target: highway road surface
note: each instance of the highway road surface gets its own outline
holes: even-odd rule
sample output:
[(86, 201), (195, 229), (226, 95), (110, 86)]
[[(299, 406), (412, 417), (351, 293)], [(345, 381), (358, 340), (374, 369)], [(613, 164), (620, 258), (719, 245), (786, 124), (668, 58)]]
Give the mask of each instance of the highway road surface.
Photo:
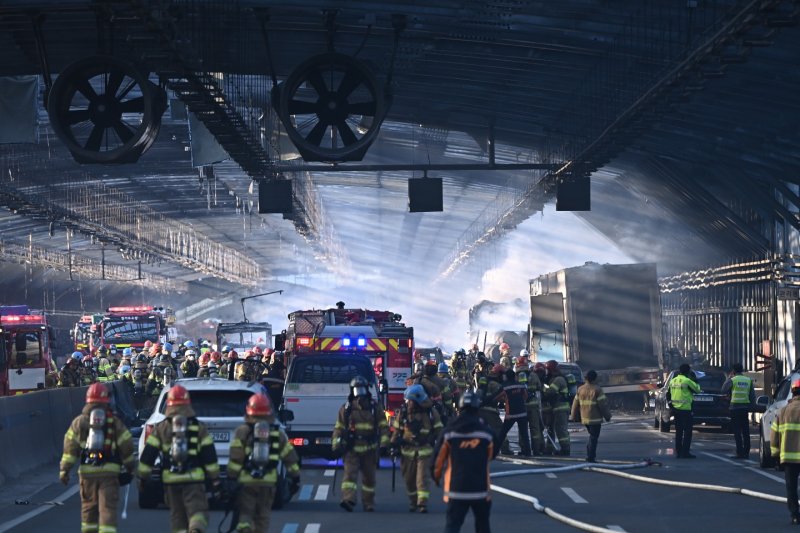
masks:
[[(494, 490), (491, 522), (493, 530), (501, 532), (578, 531), (569, 521), (615, 531), (656, 533), (717, 531), (740, 532), (798, 530), (791, 526), (784, 498), (783, 472), (759, 469), (755, 452), (751, 461), (731, 459), (735, 450), (732, 436), (717, 429), (696, 429), (693, 449), (696, 459), (676, 459), (673, 452), (674, 433), (666, 434), (654, 429), (651, 415), (618, 415), (602, 429), (596, 467), (613, 469), (632, 475), (635, 479), (580, 468), (585, 451), (586, 433), (581, 425), (571, 424), (573, 457), (522, 461), (514, 457), (501, 457), (492, 464)], [(409, 513), (398, 467), (396, 491), (391, 491), (391, 462), (383, 458), (378, 477), (376, 513), (364, 513), (360, 506), (351, 514), (338, 507), (340, 488), (334, 485), (334, 464), (324, 461), (304, 460), (301, 492), (283, 509), (272, 513), (271, 533), (368, 532), (395, 533), (442, 531), (445, 521), (441, 489), (432, 486), (432, 501), (427, 515)], [(65, 488), (57, 482), (57, 466), (50, 467), (0, 488), (0, 532), (73, 532), (79, 529), (79, 500), (75, 484)], [(167, 509), (139, 510), (135, 486), (132, 488), (126, 518), (119, 521), (119, 532), (169, 531)], [(699, 488), (702, 484), (753, 490), (752, 495)], [(224, 512), (213, 510), (208, 531), (216, 531)], [(473, 531), (473, 523), (469, 518), (462, 531)], [(29, 500), (29, 505), (14, 505), (17, 499)], [(670, 484), (653, 484), (646, 480), (664, 480)], [(688, 482), (693, 486), (675, 486), (672, 482)], [(341, 481), (341, 470), (336, 473), (337, 486)], [(757, 450), (757, 437), (753, 437), (753, 451)]]

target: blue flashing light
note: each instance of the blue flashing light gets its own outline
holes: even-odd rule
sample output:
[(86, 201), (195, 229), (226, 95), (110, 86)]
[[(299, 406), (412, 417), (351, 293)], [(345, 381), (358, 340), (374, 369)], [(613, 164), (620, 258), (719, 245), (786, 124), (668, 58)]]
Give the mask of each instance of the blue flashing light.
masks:
[(341, 343), (343, 347), (350, 347), (351, 345), (351, 338), (348, 333), (344, 335), (341, 341)]
[(364, 335), (362, 334), (358, 336), (357, 342), (357, 346), (362, 348), (366, 346), (366, 340)]

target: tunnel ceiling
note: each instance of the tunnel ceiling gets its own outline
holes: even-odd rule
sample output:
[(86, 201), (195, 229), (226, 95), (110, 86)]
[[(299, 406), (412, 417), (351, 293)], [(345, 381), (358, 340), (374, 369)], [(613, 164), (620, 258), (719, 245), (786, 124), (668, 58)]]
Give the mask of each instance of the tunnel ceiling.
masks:
[[(101, 53), (133, 61), (152, 73), (149, 79), (166, 86), (170, 102), (155, 144), (133, 165), (78, 165), (53, 132), (47, 112), (40, 105), (37, 143), (0, 145), (0, 220), (2, 260), (64, 271), (84, 279), (141, 277), (149, 289), (185, 292), (198, 283), (220, 294), (273, 281), (305, 285), (313, 276), (414, 277), (437, 278), (479, 254), (483, 244), (515, 227), (554, 199), (556, 183), (589, 173), (592, 181), (593, 210), (579, 215), (636, 259), (658, 261), (665, 272), (770, 252), (775, 224), (797, 228), (800, 105), (797, 99), (800, 2), (713, 0), (695, 2), (576, 0), (559, 1), (371, 2), (304, 1), (46, 2), (11, 0), (0, 4), (0, 76), (42, 74), (33, 21), (39, 19), (50, 73), (55, 77), (76, 60)], [(273, 165), (299, 164), (270, 104), (270, 89), (310, 57), (332, 50), (358, 58), (391, 93), (391, 107), (363, 164), (487, 163), (493, 150), (496, 162), (552, 165), (546, 169), (429, 172), (444, 179), (444, 213), (407, 213), (407, 171), (309, 173), (282, 168), (295, 182), (295, 213), (289, 216), (257, 214), (258, 187), (250, 178), (273, 179)], [(200, 169), (192, 167), (189, 133), (179, 83), (200, 70), (218, 81), (222, 100), (243, 120), (243, 139), (257, 140), (228, 161)], [(3, 268), (7, 283), (18, 283), (31, 274), (23, 268)]]

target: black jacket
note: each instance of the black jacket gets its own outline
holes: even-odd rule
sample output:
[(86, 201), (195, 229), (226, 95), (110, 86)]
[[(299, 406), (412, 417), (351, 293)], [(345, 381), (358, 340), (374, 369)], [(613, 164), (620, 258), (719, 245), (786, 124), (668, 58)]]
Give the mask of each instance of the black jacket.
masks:
[(444, 501), (455, 500), (491, 500), (489, 488), (489, 464), (499, 451), (499, 446), (495, 445), (496, 436), (489, 426), (475, 413), (463, 412), (444, 429), (436, 447), (433, 477), (438, 481), (444, 476)]

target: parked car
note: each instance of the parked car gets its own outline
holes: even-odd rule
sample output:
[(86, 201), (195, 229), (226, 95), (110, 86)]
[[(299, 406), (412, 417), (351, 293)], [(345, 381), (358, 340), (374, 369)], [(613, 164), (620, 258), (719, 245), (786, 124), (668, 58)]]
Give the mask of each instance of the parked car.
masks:
[[(186, 388), (190, 395), (192, 406), (199, 421), (205, 424), (214, 443), (223, 479), (229, 458), (230, 441), (236, 428), (244, 422), (245, 408), (248, 399), (255, 393), (267, 393), (262, 384), (240, 381), (231, 381), (220, 378), (184, 378), (174, 382)], [(145, 509), (157, 507), (163, 500), (163, 491), (160, 465), (158, 461), (149, 480), (144, 480), (144, 490), (139, 492), (139, 507)], [(169, 388), (164, 388), (158, 399), (153, 413), (144, 424), (139, 440), (138, 452), (140, 457), (147, 437), (151, 433), (154, 425), (165, 419), (166, 399)], [(276, 486), (277, 492), (272, 508), (279, 509), (290, 500), (289, 480), (282, 462), (278, 466), (278, 481)]]
[[(716, 426), (720, 426), (724, 430), (729, 431), (731, 427), (729, 408), (730, 397), (720, 391), (728, 376), (723, 369), (710, 368), (694, 371), (695, 379), (702, 392), (693, 396), (692, 408), (694, 423)], [(655, 414), (654, 427), (668, 433), (674, 419), (667, 401), (667, 394), (671, 380), (680, 373), (675, 370), (669, 374), (665, 383), (657, 391), (655, 397)]]
[(800, 378), (800, 372), (794, 372), (789, 376), (780, 381), (775, 389), (776, 391), (773, 397), (765, 396), (767, 395), (759, 396), (756, 400), (756, 412), (763, 412), (759, 425), (759, 463), (762, 468), (774, 467), (777, 463), (776, 458), (772, 457), (770, 447), (771, 425), (779, 411), (788, 403), (791, 398), (791, 382), (793, 379)]

